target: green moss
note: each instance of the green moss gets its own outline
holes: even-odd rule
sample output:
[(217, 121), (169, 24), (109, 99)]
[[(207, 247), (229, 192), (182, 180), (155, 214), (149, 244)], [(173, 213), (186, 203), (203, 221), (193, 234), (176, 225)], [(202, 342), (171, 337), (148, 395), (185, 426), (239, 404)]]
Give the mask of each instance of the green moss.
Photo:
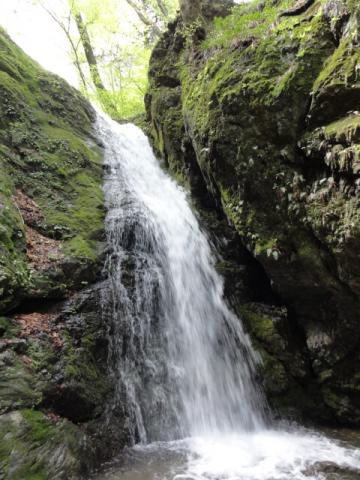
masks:
[(273, 335), (275, 331), (272, 319), (253, 310), (245, 306), (240, 307), (240, 313), (244, 316), (246, 322), (250, 327), (251, 330), (256, 337), (260, 339), (268, 339)]
[(275, 324), (275, 320), (267, 314), (263, 312), (254, 304), (244, 304), (239, 307), (240, 314), (252, 338), (254, 345), (261, 357), (262, 362), (260, 367), (261, 371), (261, 375), (264, 380), (264, 387), (267, 393), (271, 397), (283, 393), (289, 389), (291, 384), (291, 378), (280, 359), (286, 350), (284, 340), (279, 334)]
[[(15, 480), (43, 480), (56, 477), (66, 471), (69, 478), (79, 478), (79, 464), (73, 456), (75, 452), (81, 450), (80, 445), (76, 446), (76, 442), (81, 442), (81, 436), (75, 427), (64, 420), (55, 425), (48, 420), (43, 413), (33, 410), (22, 410), (0, 416), (0, 436), (2, 440), (0, 444), (0, 471), (6, 477), (11, 474), (11, 478)], [(62, 456), (60, 465), (58, 460), (59, 450)]]
[(267, 34), (269, 29), (276, 20), (280, 9), (286, 9), (292, 4), (292, 0), (283, 0), (280, 5), (274, 5), (274, 1), (252, 0), (251, 2), (237, 6), (233, 9), (232, 14), (223, 18), (216, 18), (214, 22), (214, 27), (211, 35), (204, 45), (206, 48), (217, 47), (228, 47), (233, 42), (248, 38), (248, 37), (257, 38), (263, 37)]
[[(184, 108), (190, 112), (198, 129), (202, 131), (216, 115), (216, 104), (239, 102), (239, 108), (244, 100), (251, 105), (269, 105), (277, 103), (279, 97), (287, 95), (290, 91), (294, 101), (294, 94), (304, 95), (311, 87), (320, 70), (326, 54), (334, 49), (328, 26), (320, 13), (316, 14), (311, 23), (295, 21), (284, 18), (272, 23), (280, 9), (287, 7), (288, 1), (275, 8), (269, 0), (262, 11), (256, 8), (257, 4), (237, 7), (233, 14), (223, 19), (218, 19), (219, 28), (215, 22), (215, 32), (226, 38), (229, 35), (239, 40), (233, 24), (239, 21), (239, 29), (242, 30), (244, 22), (260, 24), (266, 33), (259, 43), (253, 39), (253, 47), (230, 48), (228, 42), (220, 43), (221, 49), (213, 51), (207, 40), (202, 46), (208, 52), (209, 58), (198, 71), (193, 71), (185, 55), (181, 72)], [(286, 54), (281, 54), (285, 44), (296, 54), (291, 62)], [(247, 18), (248, 14), (244, 14), (248, 9), (258, 18), (256, 22)], [(219, 39), (213, 40), (213, 31), (210, 42), (219, 43)], [(268, 9), (272, 12), (269, 20)]]
[(330, 276), (325, 264), (324, 264), (322, 252), (317, 248), (316, 244), (312, 242), (308, 239), (299, 237), (296, 241), (297, 245), (297, 255), (300, 261), (304, 266), (307, 270), (312, 272), (312, 275), (320, 281), (323, 286), (328, 285), (335, 283)]
[(0, 312), (5, 311), (17, 302), (16, 298), (22, 290), (28, 286), (30, 282), (30, 273), (27, 265), (25, 253), (25, 238), (24, 225), (21, 216), (12, 201), (12, 196), (13, 192), (9, 177), (5, 174), (0, 150)]
[(65, 333), (66, 342), (64, 355), (66, 360), (65, 371), (67, 381), (74, 381), (84, 383), (89, 385), (93, 385), (95, 381), (99, 380), (100, 376), (94, 358), (92, 354), (95, 346), (94, 341), (94, 333), (88, 332), (82, 339), (82, 350), (74, 347), (71, 337)]
[[(197, 161), (206, 178), (214, 178), (226, 214), (255, 255), (267, 257), (273, 252), (272, 258), (279, 259), (281, 250), (274, 251), (281, 234), (274, 235), (274, 230), (282, 230), (290, 212), (292, 189), (287, 185), (282, 186), (285, 193), (275, 187), (277, 175), (281, 173), (285, 179), (291, 176), (289, 163), (294, 161), (296, 140), (300, 126), (306, 116), (307, 106), (303, 99), (309, 95), (326, 59), (335, 49), (331, 30), (319, 7), (322, 3), (317, 1), (311, 11), (296, 18), (279, 18), (274, 22), (274, 16), (289, 6), (285, 1), (276, 7), (270, 2), (266, 2), (263, 10), (256, 3), (235, 8), (233, 15), (215, 22), (214, 31), (221, 25), (217, 33), (225, 37), (235, 35), (234, 23), (239, 22), (240, 28), (244, 22), (253, 23), (252, 15), (266, 26), (266, 35), (259, 34), (250, 39), (250, 45), (231, 45), (225, 40), (217, 50), (210, 39), (203, 44), (205, 61), (189, 62), (189, 52), (183, 52), (180, 67), (182, 91), (182, 112), (190, 131), (190, 135), (196, 147)], [(212, 157), (203, 152), (214, 150)], [(280, 157), (286, 155), (287, 165)]]
[(69, 355), (67, 356), (69, 363), (65, 368), (66, 380), (73, 382), (79, 382), (85, 386), (85, 389), (79, 393), (87, 395), (89, 399), (91, 395), (89, 385), (90, 385), (95, 389), (96, 387), (93, 382), (99, 382), (99, 374), (93, 361), (93, 359), (89, 358), (82, 358), (77, 353), (73, 356)]
[(239, 307), (239, 310), (242, 317), (253, 338), (262, 345), (262, 348), (267, 348), (270, 352), (279, 354), (280, 353), (286, 351), (286, 345), (283, 337), (279, 334), (276, 323), (276, 320), (267, 313), (263, 312), (256, 304), (244, 304)]
[(97, 341), (100, 323), (96, 312), (94, 319), (89, 315), (85, 317), (87, 324), (87, 328), (82, 336), (80, 344), (74, 341), (69, 332), (63, 330), (62, 335), (64, 341), (63, 354), (64, 370), (64, 375), (63, 390), (69, 391), (79, 406), (80, 404), (83, 411), (76, 410), (78, 417), (84, 420), (95, 417), (101, 413), (104, 398), (108, 391), (109, 386), (103, 366), (98, 360), (101, 355)]
[[(54, 128), (47, 125), (43, 130), (38, 129), (34, 133), (27, 125), (17, 124), (17, 137), (21, 142), (21, 148), (32, 148), (32, 152), (26, 156), (25, 162), (18, 158), (7, 158), (8, 165), (16, 163), (18, 168), (14, 173), (14, 177), (16, 184), (28, 193), (40, 206), (44, 215), (44, 227), (51, 236), (60, 236), (65, 237), (80, 235), (86, 240), (91, 238), (99, 231), (103, 229), (103, 219), (104, 215), (103, 202), (101, 158), (99, 150), (88, 146), (85, 139), (64, 129)], [(35, 145), (28, 145), (28, 135)], [(26, 172), (31, 164), (31, 173)]]
[[(189, 179), (186, 172), (188, 171), (186, 154), (182, 150), (183, 146), (181, 141), (184, 134), (184, 125), (180, 107), (180, 96), (179, 92), (172, 89), (166, 89), (166, 92), (162, 91), (161, 94), (154, 93), (154, 108), (152, 115), (158, 118), (158, 122), (151, 132), (158, 155), (165, 160), (166, 167), (169, 167), (177, 181), (182, 185), (189, 187)], [(179, 141), (172, 142), (175, 137)], [(179, 161), (180, 157), (183, 161)]]
[(332, 56), (328, 58), (323, 69), (321, 71), (314, 84), (314, 89), (315, 91), (320, 88), (324, 88), (324, 86), (347, 85), (348, 82), (360, 84), (360, 79), (358, 79), (357, 70), (360, 60), (360, 53), (358, 48), (352, 48), (352, 35), (350, 34), (341, 40), (339, 47), (334, 52)]
[(264, 387), (269, 395), (276, 394), (282, 394), (288, 391), (289, 387), (289, 377), (283, 365), (279, 360), (265, 352), (263, 352), (262, 357), (263, 362), (262, 367), (264, 374), (265, 382)]
[(327, 125), (326, 126), (323, 131), (326, 138), (330, 140), (334, 140), (338, 142), (343, 142), (360, 141), (360, 115), (354, 116), (355, 115), (350, 115)]
[[(266, 0), (239, 6), (227, 17), (206, 26), (207, 39), (203, 42), (178, 42), (183, 27), (181, 21), (171, 28), (155, 51), (150, 67), (149, 115), (163, 156), (168, 158), (171, 172), (190, 178), (199, 167), (209, 191), (248, 249), (264, 267), (274, 289), (289, 306), (293, 317), (286, 322), (289, 335), (282, 336), (269, 316), (251, 309), (243, 314), (245, 322), (264, 361), (264, 368), (275, 381), (268, 387), (281, 402), (281, 392), (289, 386), (282, 403), (312, 409), (321, 386), (309, 386), (309, 402), (303, 384), (311, 384), (310, 365), (323, 362), (318, 352), (308, 356), (309, 366), (304, 359), (308, 354), (304, 345), (306, 340), (294, 327), (297, 321), (307, 337), (309, 321), (316, 323), (321, 332), (330, 327), (337, 339), (335, 348), (353, 358), (356, 339), (359, 283), (356, 273), (359, 269), (359, 221), (358, 180), (360, 152), (359, 147), (359, 118), (356, 105), (360, 103), (358, 29), (356, 17), (328, 19), (329, 3), (325, 0), (317, 0), (303, 13), (288, 17), (278, 15), (296, 2)], [(178, 87), (170, 88), (164, 85), (164, 72), (171, 72), (171, 78), (180, 78), (182, 100), (169, 106), (173, 110), (167, 119), (164, 97), (170, 98), (169, 90), (181, 93)], [(183, 152), (176, 150), (189, 139), (195, 152), (197, 165), (186, 170)], [(351, 385), (350, 404), (356, 411), (357, 393)], [(327, 354), (335, 364), (341, 356), (329, 348)], [(344, 7), (350, 6), (358, 17), (360, 7), (346, 0)], [(176, 118), (176, 129), (160, 127)], [(319, 394), (319, 403), (329, 415)]]
[(22, 411), (22, 415), (28, 424), (31, 429), (31, 435), (33, 442), (41, 443), (47, 440), (54, 432), (54, 428), (48, 419), (46, 419), (42, 413), (38, 411), (34, 410), (27, 409)]
[(81, 260), (86, 259), (91, 261), (95, 261), (97, 257), (96, 258), (96, 253), (94, 249), (96, 242), (92, 241), (86, 241), (82, 236), (77, 236), (72, 239), (66, 242), (63, 249), (65, 254), (70, 257), (81, 259)]
[(307, 242), (305, 243), (300, 245), (297, 252), (299, 256), (312, 266), (318, 265), (316, 266), (321, 267), (321, 261), (319, 255), (319, 250), (312, 244)]
[(264, 238), (264, 236), (260, 236), (262, 237), (256, 242), (256, 245), (254, 251), (256, 256), (263, 255), (269, 256), (269, 252), (275, 251), (273, 250), (276, 249), (278, 241), (276, 238), (272, 238), (268, 239)]
[(72, 257), (72, 261), (94, 263), (97, 258), (97, 241), (101, 238), (104, 227), (104, 200), (102, 188), (102, 153), (93, 139), (92, 125), (94, 113), (91, 107), (78, 92), (61, 79), (45, 71), (18, 48), (4, 32), (0, 29), (0, 254), (0, 312), (9, 309), (24, 296), (42, 288), (39, 282), (32, 281), (26, 257), (25, 234), (23, 220), (12, 200), (15, 189), (19, 189), (37, 203), (41, 210), (43, 218), (38, 220), (36, 227), (45, 236), (62, 240), (63, 252)]
[[(15, 351), (8, 349), (5, 356), (6, 360), (0, 362), (0, 414), (4, 413), (12, 409), (16, 409), (36, 406), (42, 401), (42, 393), (36, 389), (36, 379), (33, 370), (25, 365)], [(18, 344), (18, 349), (20, 346), (20, 350), (25, 348), (24, 344)], [(17, 349), (16, 342), (13, 347)]]

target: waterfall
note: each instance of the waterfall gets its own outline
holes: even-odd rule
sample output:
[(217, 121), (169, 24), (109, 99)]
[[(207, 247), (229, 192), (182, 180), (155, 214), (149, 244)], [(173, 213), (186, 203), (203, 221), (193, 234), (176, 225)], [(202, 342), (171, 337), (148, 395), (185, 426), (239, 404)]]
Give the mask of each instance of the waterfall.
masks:
[[(330, 439), (322, 434), (297, 427), (268, 424), (266, 399), (254, 381), (259, 360), (239, 319), (229, 308), (224, 300), (222, 279), (216, 272), (211, 245), (206, 235), (201, 229), (187, 199), (187, 194), (160, 167), (144, 134), (134, 125), (120, 125), (99, 115), (98, 130), (105, 147), (105, 192), (107, 207), (106, 228), (109, 251), (105, 267), (107, 284), (102, 301), (106, 318), (111, 318), (109, 367), (114, 387), (109, 418), (119, 417), (126, 420), (124, 427), (134, 445), (121, 461), (120, 470), (116, 465), (95, 478), (99, 480), (169, 480), (335, 480), (360, 478), (360, 451), (349, 444)], [(123, 466), (130, 462), (130, 471)]]
[(188, 202), (186, 192), (162, 171), (144, 134), (134, 125), (120, 125), (110, 121), (99, 120), (99, 126), (105, 146), (105, 163), (107, 170), (104, 187), (108, 211), (106, 223), (107, 235), (111, 250), (106, 267), (112, 284), (106, 301), (113, 308), (112, 360), (117, 376), (117, 402), (127, 404), (129, 418), (134, 426), (133, 435), (134, 441), (146, 441), (216, 432), (226, 432), (258, 429), (264, 426), (265, 400), (253, 380), (258, 359), (239, 319), (231, 311), (224, 300), (222, 280), (215, 270), (210, 244)]

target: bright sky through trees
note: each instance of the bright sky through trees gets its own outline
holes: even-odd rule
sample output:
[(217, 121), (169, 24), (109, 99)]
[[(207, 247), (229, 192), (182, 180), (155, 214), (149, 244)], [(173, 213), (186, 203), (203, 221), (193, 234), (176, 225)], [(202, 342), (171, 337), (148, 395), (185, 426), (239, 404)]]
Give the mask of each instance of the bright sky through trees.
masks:
[[(0, 23), (17, 43), (31, 56), (47, 69), (59, 75), (78, 88), (90, 99), (96, 102), (114, 118), (129, 118), (143, 111), (143, 99), (147, 84), (147, 66), (151, 49), (169, 20), (175, 16), (179, 0), (0, 0)], [(247, 0), (237, 0), (236, 3), (242, 3)], [(89, 63), (90, 56), (94, 61)]]
[(69, 55), (69, 50), (66, 39), (61, 31), (57, 28), (55, 23), (41, 7), (27, 0), (2, 0), (0, 3), (0, 25), (5, 28), (14, 41), (31, 56), (46, 68), (51, 71), (61, 76), (74, 86), (78, 86), (78, 77)]
[[(3, 0), (0, 4), (0, 23), (23, 49), (46, 68), (61, 76), (80, 89), (92, 100), (96, 101), (115, 118), (131, 117), (141, 112), (143, 108), (143, 97), (146, 90), (148, 58), (152, 47), (170, 19), (176, 14), (178, 0)], [(89, 51), (93, 55), (96, 65), (89, 65)], [(99, 85), (103, 85), (104, 89), (98, 89)], [(99, 72), (94, 72), (95, 67)]]

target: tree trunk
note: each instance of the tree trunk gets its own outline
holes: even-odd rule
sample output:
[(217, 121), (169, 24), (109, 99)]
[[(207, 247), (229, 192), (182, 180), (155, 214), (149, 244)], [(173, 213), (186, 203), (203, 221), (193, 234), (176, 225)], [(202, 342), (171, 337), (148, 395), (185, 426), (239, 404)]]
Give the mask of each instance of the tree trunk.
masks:
[(74, 56), (74, 63), (85, 91), (87, 90), (87, 84), (84, 73), (82, 69), (81, 64), (78, 53), (78, 45), (75, 45), (74, 39), (72, 37), (70, 31), (70, 20), (72, 15), (70, 11), (67, 21), (65, 21), (60, 17), (56, 15), (56, 13), (51, 10), (44, 4), (40, 2), (41, 7), (47, 12), (50, 17), (54, 20), (64, 33), (69, 43)]
[(89, 34), (86, 26), (84, 23), (82, 16), (80, 12), (72, 12), (80, 35), (81, 40), (84, 50), (87, 62), (88, 63), (92, 80), (96, 89), (104, 91), (106, 90), (101, 78), (98, 67), (96, 57), (93, 50)]
[(200, 16), (201, 12), (201, 1), (199, 0), (180, 0), (180, 8), (181, 14), (185, 23), (191, 23), (197, 19)]

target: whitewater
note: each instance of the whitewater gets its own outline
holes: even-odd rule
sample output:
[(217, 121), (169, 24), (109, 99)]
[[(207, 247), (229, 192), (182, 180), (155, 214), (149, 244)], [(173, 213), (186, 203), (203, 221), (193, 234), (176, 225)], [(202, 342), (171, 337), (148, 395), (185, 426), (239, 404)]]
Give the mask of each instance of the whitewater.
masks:
[(124, 407), (133, 446), (123, 452), (118, 461), (102, 470), (95, 478), (102, 480), (336, 480), (360, 478), (360, 450), (349, 442), (323, 433), (284, 423), (274, 423), (261, 387), (256, 382), (256, 372), (261, 360), (253, 347), (240, 319), (231, 311), (224, 298), (223, 280), (216, 271), (212, 246), (193, 212), (186, 192), (162, 169), (142, 131), (132, 124), (121, 125), (103, 116), (98, 117), (98, 131), (105, 148), (106, 174), (104, 188), (108, 211), (106, 222), (109, 253), (106, 265), (109, 287), (103, 299), (103, 308), (111, 311), (112, 319), (109, 364), (113, 382), (116, 386), (113, 400), (108, 407), (112, 412)]

